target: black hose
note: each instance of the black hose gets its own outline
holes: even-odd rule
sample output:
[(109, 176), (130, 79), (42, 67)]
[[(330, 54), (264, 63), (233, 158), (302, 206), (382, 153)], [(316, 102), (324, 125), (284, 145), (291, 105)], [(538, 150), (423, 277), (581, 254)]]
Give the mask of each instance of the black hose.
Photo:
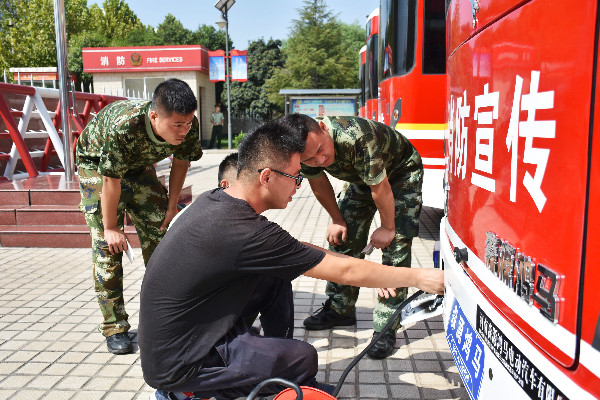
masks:
[(363, 357), (377, 342), (389, 328), (393, 324), (396, 319), (401, 313), (406, 304), (412, 301), (417, 297), (424, 293), (422, 290), (419, 290), (403, 301), (398, 307), (392, 316), (388, 320), (385, 325), (378, 334), (374, 336), (372, 340), (362, 352), (357, 356), (353, 360), (344, 371), (332, 394), (336, 398), (348, 374), (352, 369)]
[(295, 383), (285, 379), (281, 378), (271, 378), (263, 381), (254, 388), (247, 397), (246, 400), (250, 400), (254, 399), (258, 393), (265, 385), (270, 384), (277, 384), (291, 388), (296, 392), (297, 400), (303, 400), (303, 395), (302, 391), (299, 386)]

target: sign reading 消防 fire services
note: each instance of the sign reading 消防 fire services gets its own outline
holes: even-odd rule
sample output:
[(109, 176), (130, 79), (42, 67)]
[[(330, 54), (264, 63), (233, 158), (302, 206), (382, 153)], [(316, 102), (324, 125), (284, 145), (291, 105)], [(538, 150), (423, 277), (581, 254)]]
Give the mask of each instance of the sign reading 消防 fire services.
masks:
[(89, 73), (115, 72), (173, 71), (182, 70), (198, 70), (208, 72), (208, 50), (201, 45), (190, 45), (188, 46), (117, 47), (107, 48), (83, 48), (82, 51), (84, 72)]

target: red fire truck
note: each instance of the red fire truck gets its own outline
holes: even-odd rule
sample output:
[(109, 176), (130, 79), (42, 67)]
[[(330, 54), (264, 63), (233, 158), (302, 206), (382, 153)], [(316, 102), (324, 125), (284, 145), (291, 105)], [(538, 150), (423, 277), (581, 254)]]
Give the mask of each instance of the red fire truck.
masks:
[(359, 54), (359, 74), (360, 94), (358, 100), (358, 109), (359, 117), (366, 118), (365, 93), (365, 76), (366, 54), (366, 45), (360, 49)]
[(593, 246), (600, 244), (600, 155), (599, 10), (597, 1), (567, 3), (557, 0), (448, 0), (446, 13), (447, 31), (447, 87), (446, 94), (448, 129), (445, 139), (445, 215), (441, 222), (440, 253), (446, 276), (444, 319), (447, 339), (460, 374), (472, 399), (505, 399), (576, 400), (600, 398), (600, 291), (595, 286), (600, 280), (600, 262), (593, 255)]
[(445, 29), (444, 0), (381, 0), (379, 18), (379, 40), (378, 69), (379, 91), (378, 120), (396, 129), (409, 139), (419, 152), (422, 158), (425, 170), (423, 186), (423, 199), (425, 205), (443, 208), (444, 147), (443, 142), (446, 127), (445, 110)]
[(366, 55), (364, 84), (365, 86), (365, 105), (366, 107), (365, 118), (377, 120), (378, 90), (378, 82), (377, 78), (378, 70), (377, 64), (378, 60), (378, 53), (379, 9), (375, 9), (368, 17), (366, 27)]

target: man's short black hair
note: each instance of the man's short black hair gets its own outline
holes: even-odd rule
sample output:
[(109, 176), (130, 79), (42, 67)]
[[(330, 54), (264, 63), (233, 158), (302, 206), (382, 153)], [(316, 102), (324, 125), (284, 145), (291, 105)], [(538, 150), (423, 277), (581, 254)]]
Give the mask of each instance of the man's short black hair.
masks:
[(238, 153), (234, 152), (226, 156), (222, 161), (219, 166), (218, 171), (218, 182), (220, 183), (225, 175), (232, 169), (236, 172), (233, 173), (237, 176), (238, 160)]
[(246, 135), (240, 144), (238, 150), (238, 179), (245, 175), (256, 173), (258, 169), (265, 168), (284, 168), (294, 154), (303, 152), (305, 147), (305, 141), (299, 140), (296, 135), (291, 135), (284, 133), (284, 126), (277, 122), (265, 122), (257, 127)]
[(304, 114), (290, 114), (278, 119), (277, 122), (280, 125), (287, 135), (291, 135), (295, 137), (295, 140), (300, 140), (305, 143), (309, 132), (311, 131), (315, 131), (319, 132), (321, 129), (318, 122), (314, 119)]
[(183, 115), (187, 115), (195, 111), (197, 107), (197, 101), (195, 96), (188, 84), (181, 80), (173, 78), (160, 83), (156, 88), (153, 95), (151, 109), (160, 112), (164, 112), (168, 115), (174, 112)]

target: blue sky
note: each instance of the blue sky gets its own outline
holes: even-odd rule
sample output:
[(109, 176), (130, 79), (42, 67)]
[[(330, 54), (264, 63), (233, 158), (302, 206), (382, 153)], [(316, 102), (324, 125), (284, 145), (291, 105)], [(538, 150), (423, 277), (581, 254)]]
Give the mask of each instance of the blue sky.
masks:
[[(285, 39), (288, 35), (292, 20), (298, 18), (297, 9), (302, 7), (304, 3), (300, 0), (237, 0), (229, 12), (229, 33), (237, 49), (246, 49), (249, 41), (261, 38)], [(165, 2), (164, 0), (125, 0), (144, 25), (158, 26), (170, 12), (187, 28), (194, 31), (201, 24), (211, 25), (218, 29), (215, 23), (219, 18), (220, 12), (213, 6), (218, 0), (173, 0)], [(365, 25), (367, 16), (379, 5), (379, 0), (326, 0), (327, 7), (335, 13), (342, 22), (351, 23), (357, 21), (361, 26)], [(95, 3), (102, 6), (103, 0), (88, 0), (88, 5)]]

